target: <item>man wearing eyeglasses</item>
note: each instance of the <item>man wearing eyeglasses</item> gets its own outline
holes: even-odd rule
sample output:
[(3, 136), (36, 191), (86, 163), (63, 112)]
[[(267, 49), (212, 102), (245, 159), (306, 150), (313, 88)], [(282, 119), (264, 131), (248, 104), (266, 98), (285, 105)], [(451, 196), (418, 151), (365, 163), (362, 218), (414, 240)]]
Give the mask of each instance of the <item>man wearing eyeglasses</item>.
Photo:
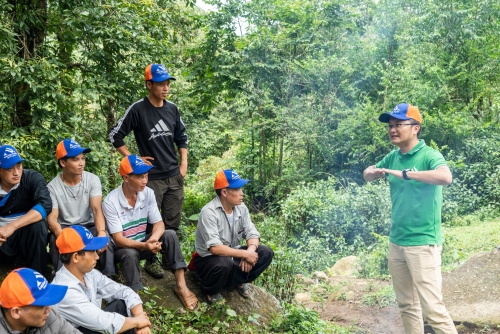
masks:
[[(146, 87), (149, 92), (147, 97), (143, 98), (131, 105), (109, 134), (110, 141), (117, 150), (123, 157), (131, 155), (123, 139), (133, 130), (141, 158), (145, 163), (157, 167), (149, 175), (148, 187), (153, 189), (158, 207), (161, 211), (162, 219), (167, 230), (171, 229), (177, 233), (180, 225), (182, 208), (184, 197), (184, 178), (187, 172), (187, 157), (188, 137), (177, 106), (166, 99), (170, 89), (170, 82), (177, 80), (170, 75), (164, 65), (158, 64), (150, 64), (145, 68), (144, 77)], [(168, 263), (162, 258), (162, 265), (164, 269), (170, 269)]]
[(405, 333), (420, 334), (424, 332), (423, 317), (430, 324), (436, 333), (457, 333), (454, 324), (445, 307), (441, 290), (442, 279), (441, 270), (441, 246), (443, 241), (441, 227), (442, 186), (452, 184), (452, 174), (442, 154), (426, 145), (424, 140), (419, 139), (422, 121), (421, 115), (417, 107), (404, 103), (396, 106), (391, 113), (380, 114), (379, 121), (388, 124), (388, 132), (391, 142), (399, 148), (386, 155), (380, 162), (365, 169), (363, 178), (369, 182), (387, 176), (389, 181), (392, 206), (389, 252), (389, 269), (401, 314)]

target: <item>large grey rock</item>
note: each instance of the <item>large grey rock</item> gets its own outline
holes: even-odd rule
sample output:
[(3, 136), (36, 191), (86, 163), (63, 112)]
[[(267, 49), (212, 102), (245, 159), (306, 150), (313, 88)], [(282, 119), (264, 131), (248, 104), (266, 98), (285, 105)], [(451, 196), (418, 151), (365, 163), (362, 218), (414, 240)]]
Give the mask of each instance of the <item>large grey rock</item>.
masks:
[(356, 256), (348, 256), (343, 258), (342, 258), (334, 264), (332, 268), (330, 269), (329, 274), (332, 276), (354, 276), (358, 273), (357, 258)]
[[(240, 296), (236, 290), (228, 291), (223, 291), (222, 294), (227, 304), (239, 315), (246, 317), (256, 313), (260, 315), (259, 322), (264, 323), (268, 323), (273, 319), (275, 315), (281, 312), (278, 300), (263, 289), (250, 283), (250, 297), (246, 299)], [(174, 292), (175, 283), (175, 279), (172, 273), (165, 271), (165, 276), (161, 279), (154, 279), (141, 269), (141, 274), (143, 285), (149, 288), (155, 288), (153, 295), (158, 295), (157, 304), (167, 308), (173, 309), (184, 308), (183, 304)], [(186, 271), (185, 274), (187, 284), (189, 288), (197, 297), (200, 302), (208, 303), (206, 296), (200, 289), (199, 278), (195, 272)]]
[(488, 326), (491, 328), (500, 329), (500, 306), (499, 302), (500, 298), (500, 253), (497, 249), (492, 252), (481, 252), (476, 254), (470, 258), (459, 268), (449, 273), (443, 274), (443, 294), (446, 307), (451, 316), (456, 323), (461, 323), (474, 324), (477, 326)]

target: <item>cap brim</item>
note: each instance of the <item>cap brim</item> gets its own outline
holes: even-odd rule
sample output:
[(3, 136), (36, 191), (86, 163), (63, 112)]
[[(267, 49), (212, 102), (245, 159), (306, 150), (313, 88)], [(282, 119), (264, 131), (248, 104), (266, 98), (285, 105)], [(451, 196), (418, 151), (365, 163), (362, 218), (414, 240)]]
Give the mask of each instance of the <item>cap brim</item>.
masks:
[(250, 180), (241, 179), (231, 183), (227, 188), (232, 189), (237, 189), (242, 187), (247, 184)]
[(153, 168), (157, 168), (154, 166), (144, 165), (142, 166), (137, 167), (128, 175), (138, 175), (146, 173), (151, 169)]
[(49, 306), (54, 305), (60, 302), (64, 297), (69, 287), (61, 285), (49, 284), (44, 295), (31, 304), (31, 306)]
[(392, 117), (400, 120), (408, 120), (413, 119), (405, 116), (393, 114), (388, 113), (384, 113), (379, 116), (379, 121), (381, 122), (388, 123)]
[(108, 243), (108, 236), (103, 236), (105, 237), (94, 237), (93, 241), (84, 247), (82, 250), (92, 251), (97, 250), (99, 250), (105, 247)]
[(80, 154), (84, 153), (88, 153), (92, 151), (90, 148), (83, 148), (79, 149), (74, 149), (71, 155), (68, 154), (62, 158), (70, 158), (78, 156)]
[[(16, 158), (12, 158), (12, 161), (9, 161), (9, 163), (2, 165), (0, 167), (4, 169), (8, 169), (12, 167), (18, 163), (26, 160), (19, 157), (21, 156), (17, 156), (17, 160)], [(9, 160), (11, 160), (10, 158)]]
[(164, 77), (162, 77), (154, 80), (152, 79), (148, 81), (150, 81), (158, 83), (163, 82), (168, 80), (172, 80), (175, 81), (177, 80), (173, 77), (169, 75)]

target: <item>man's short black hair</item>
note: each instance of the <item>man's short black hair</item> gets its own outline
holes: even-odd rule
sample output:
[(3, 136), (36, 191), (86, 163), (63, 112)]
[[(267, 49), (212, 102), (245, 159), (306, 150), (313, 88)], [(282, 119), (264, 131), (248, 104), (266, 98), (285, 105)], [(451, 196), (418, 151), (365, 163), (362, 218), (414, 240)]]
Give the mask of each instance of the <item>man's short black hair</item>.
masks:
[(420, 127), (420, 128), (417, 134), (417, 138), (419, 138), (422, 128), (421, 122), (420, 124), (418, 121), (417, 121), (413, 119), (408, 120), (410, 121), (410, 124), (415, 125), (419, 125)]
[(60, 259), (63, 264), (69, 264), (70, 262), (70, 260), (74, 253), (76, 253), (81, 256), (83, 256), (85, 253), (84, 249), (79, 251), (65, 254), (60, 254)]
[(215, 191), (218, 197), (222, 196), (221, 195), (221, 193), (222, 189), (216, 189)]
[(63, 168), (60, 162), (60, 160), (64, 160), (64, 162), (68, 162), (66, 161), (70, 158), (68, 157), (64, 157), (59, 159), (58, 160), (58, 164), (61, 169)]

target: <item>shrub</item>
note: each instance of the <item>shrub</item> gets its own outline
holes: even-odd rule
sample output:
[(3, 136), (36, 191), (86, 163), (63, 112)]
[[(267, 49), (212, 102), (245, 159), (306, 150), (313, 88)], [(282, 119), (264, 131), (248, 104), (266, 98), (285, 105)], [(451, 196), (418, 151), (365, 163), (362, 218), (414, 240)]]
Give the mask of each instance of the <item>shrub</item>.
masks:
[(299, 248), (316, 248), (319, 244), (319, 249), (328, 254), (351, 255), (356, 249), (368, 244), (372, 244), (375, 240), (374, 233), (387, 235), (390, 227), (390, 204), (389, 187), (382, 182), (377, 182), (359, 186), (354, 183), (344, 185), (338, 182), (333, 177), (325, 181), (319, 181), (315, 183), (301, 186), (290, 194), (281, 204), (282, 211), (281, 216), (285, 223), (289, 234), (295, 236), (294, 245)]

